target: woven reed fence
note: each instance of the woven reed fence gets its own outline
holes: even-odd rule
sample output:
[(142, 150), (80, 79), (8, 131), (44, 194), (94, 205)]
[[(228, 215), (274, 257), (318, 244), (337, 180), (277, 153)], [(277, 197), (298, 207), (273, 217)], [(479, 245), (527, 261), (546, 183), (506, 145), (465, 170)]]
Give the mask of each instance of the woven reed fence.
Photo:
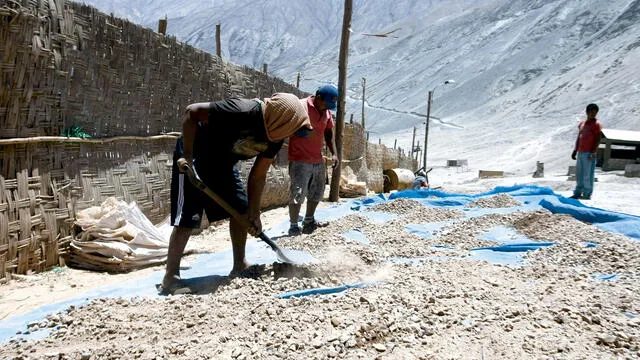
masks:
[(108, 197), (113, 196), (129, 201), (136, 201), (141, 210), (154, 222), (159, 222), (169, 213), (169, 186), (171, 167), (171, 154), (168, 150), (174, 148), (176, 136), (159, 136), (142, 138), (127, 137), (118, 139), (94, 140), (48, 138), (0, 140), (0, 163), (2, 171), (0, 175), (0, 282), (10, 273), (38, 272), (59, 264), (64, 264), (63, 258), (68, 249), (68, 244), (73, 234), (73, 221), (77, 211), (94, 205), (98, 205)]
[(77, 126), (93, 137), (134, 136), (149, 136), (178, 130), (184, 107), (190, 103), (226, 98), (235, 95), (245, 97), (267, 97), (278, 91), (304, 95), (293, 86), (256, 70), (224, 62), (220, 58), (124, 20), (104, 14), (91, 7), (63, 0), (0, 0), (0, 138), (43, 136), (59, 136), (65, 128)]

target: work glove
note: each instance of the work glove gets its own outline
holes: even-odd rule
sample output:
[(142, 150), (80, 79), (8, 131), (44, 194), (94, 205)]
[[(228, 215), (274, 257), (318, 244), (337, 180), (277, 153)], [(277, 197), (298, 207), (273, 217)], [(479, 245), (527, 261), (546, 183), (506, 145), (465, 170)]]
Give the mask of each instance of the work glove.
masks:
[(577, 156), (577, 150), (574, 150), (571, 155), (571, 158), (574, 160), (576, 160)]

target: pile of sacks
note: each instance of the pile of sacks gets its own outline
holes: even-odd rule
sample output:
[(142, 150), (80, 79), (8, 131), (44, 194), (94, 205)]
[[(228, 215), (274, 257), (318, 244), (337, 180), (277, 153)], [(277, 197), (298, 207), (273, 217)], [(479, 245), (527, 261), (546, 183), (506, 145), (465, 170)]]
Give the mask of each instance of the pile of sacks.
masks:
[(128, 204), (112, 197), (107, 199), (99, 206), (88, 208), (79, 212), (75, 224), (83, 230), (70, 242), (71, 252), (69, 261), (71, 266), (100, 271), (119, 272), (160, 264), (166, 261), (169, 241), (166, 235), (153, 225), (137, 206), (135, 202)]
[(367, 186), (366, 182), (357, 181), (357, 177), (353, 171), (349, 166), (345, 166), (342, 170), (339, 187), (339, 196), (343, 198), (352, 198), (367, 195)]

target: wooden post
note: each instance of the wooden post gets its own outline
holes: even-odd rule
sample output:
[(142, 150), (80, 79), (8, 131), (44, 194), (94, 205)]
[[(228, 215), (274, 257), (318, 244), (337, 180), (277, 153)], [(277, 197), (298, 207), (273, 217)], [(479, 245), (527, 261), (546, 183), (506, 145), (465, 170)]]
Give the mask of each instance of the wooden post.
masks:
[(381, 138), (379, 138), (379, 143), (377, 144), (381, 145)]
[(364, 129), (365, 127), (365, 98), (366, 82), (366, 78), (363, 77), (362, 80), (362, 125)]
[(221, 53), (221, 24), (216, 24), (216, 52), (217, 56), (221, 59), (222, 58)]
[[(410, 153), (410, 158), (413, 160), (415, 149), (416, 128), (414, 125), (413, 130), (412, 143)], [(414, 171), (417, 169), (413, 169)]]
[(164, 19), (159, 19), (158, 26), (158, 33), (163, 34), (161, 35), (166, 35), (167, 25), (168, 21), (166, 15)]
[(605, 148), (603, 158), (602, 170), (605, 171), (609, 171), (610, 169), (609, 163), (610, 161), (612, 144), (610, 140), (607, 139), (605, 143)]
[(353, 121), (354, 115), (355, 114), (351, 113), (350, 120), (350, 124), (353, 125)]
[(339, 186), (341, 175), (341, 170), (343, 133), (346, 101), (345, 97), (347, 90), (346, 82), (347, 76), (349, 41), (351, 24), (352, 10), (352, 0), (345, 0), (341, 42), (339, 58), (339, 101), (337, 111), (337, 119), (335, 135), (336, 139), (337, 155), (339, 160), (337, 165), (332, 174), (329, 200), (336, 203), (339, 199)]
[(427, 169), (427, 147), (428, 141), (429, 125), (431, 108), (432, 98), (432, 91), (429, 91), (428, 94), (427, 115), (426, 119), (425, 134), (425, 138), (423, 152), (423, 164), (424, 170), (426, 173)]
[(268, 72), (268, 64), (264, 63), (263, 66), (263, 73), (267, 74)]
[(297, 74), (296, 88), (298, 88), (299, 90), (300, 84), (300, 80), (301, 74), (299, 71)]
[(397, 143), (397, 139), (394, 139), (394, 149), (396, 149)]
[(369, 131), (366, 131), (366, 139), (368, 143), (369, 140)]

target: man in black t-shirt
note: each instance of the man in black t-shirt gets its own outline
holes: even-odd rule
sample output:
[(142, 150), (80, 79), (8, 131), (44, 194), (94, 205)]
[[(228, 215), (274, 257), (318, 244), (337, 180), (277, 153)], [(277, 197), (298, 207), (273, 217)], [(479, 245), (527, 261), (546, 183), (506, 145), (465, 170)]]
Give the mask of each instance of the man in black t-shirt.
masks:
[[(236, 219), (230, 219), (230, 233), (233, 250), (234, 262), (232, 273), (243, 270), (249, 266), (245, 258), (245, 249), (247, 230), (254, 236), (261, 232), (260, 203), (268, 169), (286, 139), (302, 128), (312, 129), (306, 110), (294, 94), (278, 93), (263, 100), (233, 98), (221, 101), (191, 104), (186, 108), (182, 136), (177, 142), (173, 160), (171, 192), (171, 223), (174, 228), (170, 240), (166, 272), (161, 285), (164, 292), (170, 293), (180, 285), (179, 269), (182, 255), (193, 228), (199, 228), (203, 209), (211, 222), (231, 217), (224, 209), (192, 185), (177, 166), (178, 160), (185, 161), (194, 168), (204, 183), (250, 221), (252, 227), (247, 229)], [(235, 165), (240, 160), (246, 160), (257, 156), (249, 175), (246, 194)]]

